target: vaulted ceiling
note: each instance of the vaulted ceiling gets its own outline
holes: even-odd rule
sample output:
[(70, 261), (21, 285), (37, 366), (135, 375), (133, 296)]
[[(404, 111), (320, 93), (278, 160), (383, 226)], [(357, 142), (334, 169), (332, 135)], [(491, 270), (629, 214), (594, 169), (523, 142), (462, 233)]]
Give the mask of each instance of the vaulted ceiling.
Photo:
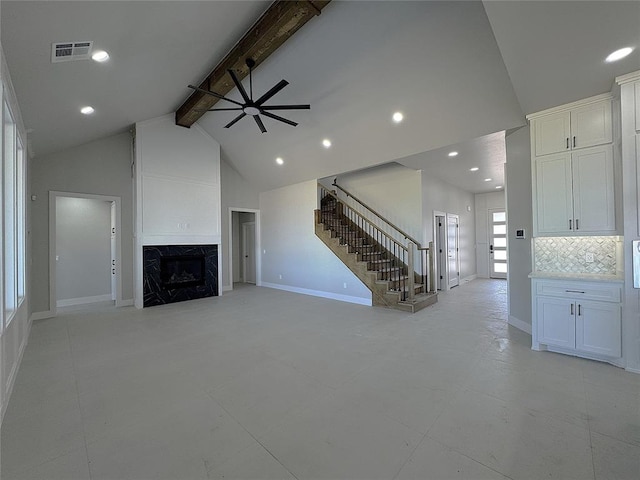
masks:
[[(640, 47), (640, 2), (597, 1), (593, 2), (518, 1), (504, 2), (367, 2), (334, 0), (255, 70), (253, 89), (259, 95), (283, 78), (291, 83), (273, 98), (279, 103), (311, 103), (311, 111), (281, 112), (300, 124), (295, 128), (266, 119), (267, 133), (261, 134), (249, 117), (224, 130), (235, 112), (207, 112), (197, 123), (221, 143), (224, 158), (260, 191), (404, 158), (406, 164), (455, 180), (455, 168), (476, 163), (498, 182), (502, 177), (501, 161), (495, 162), (495, 133), (523, 125), (525, 114), (610, 90), (614, 76), (640, 69), (640, 49), (616, 65), (602, 62), (607, 53), (624, 46)], [(113, 2), (91, 1), (1, 1), (1, 39), (32, 146), (37, 157), (127, 130), (133, 123), (174, 112), (191, 93), (186, 84), (198, 84), (225, 55), (270, 4), (260, 1), (141, 1)], [(86, 61), (51, 64), (50, 51), (53, 42), (86, 40), (109, 52), (112, 58), (104, 64)], [(495, 187), (484, 184), (484, 170), (478, 183), (467, 183), (463, 188), (479, 193)], [(82, 117), (77, 109), (88, 103), (97, 109), (92, 117)], [(406, 117), (401, 124), (391, 123), (391, 114), (401, 110)], [(458, 157), (442, 159), (450, 145), (461, 153)], [(324, 137), (333, 141), (330, 150), (320, 145)], [(275, 165), (275, 157), (284, 158), (284, 166)], [(228, 96), (240, 100), (235, 89)]]

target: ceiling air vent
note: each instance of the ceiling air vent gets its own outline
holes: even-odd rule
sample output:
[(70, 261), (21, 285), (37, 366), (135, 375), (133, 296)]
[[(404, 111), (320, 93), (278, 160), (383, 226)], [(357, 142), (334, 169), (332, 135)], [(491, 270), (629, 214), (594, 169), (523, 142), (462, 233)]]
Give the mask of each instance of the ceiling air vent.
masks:
[(90, 58), (93, 42), (76, 42), (56, 43), (52, 44), (52, 63), (80, 60), (85, 60)]

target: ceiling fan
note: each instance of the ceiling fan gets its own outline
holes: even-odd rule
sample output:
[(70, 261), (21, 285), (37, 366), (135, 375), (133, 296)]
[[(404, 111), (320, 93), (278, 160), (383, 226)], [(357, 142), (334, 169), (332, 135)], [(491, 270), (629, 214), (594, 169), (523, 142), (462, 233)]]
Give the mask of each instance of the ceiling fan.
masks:
[(252, 69), (255, 65), (255, 61), (249, 57), (245, 61), (249, 69), (249, 80), (250, 88), (248, 94), (233, 70), (229, 69), (228, 72), (241, 95), (244, 103), (239, 102), (228, 98), (215, 92), (190, 85), (187, 86), (192, 89), (200, 92), (237, 105), (237, 107), (225, 108), (213, 108), (206, 111), (240, 111), (241, 113), (223, 128), (229, 128), (247, 115), (252, 115), (255, 121), (262, 133), (267, 131), (260, 117), (262, 115), (296, 127), (297, 123), (272, 113), (269, 111), (286, 110), (299, 110), (310, 109), (310, 105), (272, 105), (268, 106), (263, 104), (290, 83), (283, 79), (263, 95), (255, 101), (253, 100), (252, 77)]

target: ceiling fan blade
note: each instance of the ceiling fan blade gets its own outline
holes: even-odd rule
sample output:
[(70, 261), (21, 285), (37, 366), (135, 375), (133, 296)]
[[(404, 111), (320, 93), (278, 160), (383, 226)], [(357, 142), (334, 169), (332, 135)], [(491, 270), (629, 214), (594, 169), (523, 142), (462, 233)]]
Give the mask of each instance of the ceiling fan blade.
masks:
[(206, 110), (207, 111), (240, 111), (244, 109), (241, 107), (235, 107), (233, 108), (214, 108)]
[(223, 127), (225, 128), (229, 128), (241, 119), (247, 115), (243, 112), (233, 120)]
[(286, 86), (289, 84), (286, 80), (282, 80), (253, 103), (257, 106), (259, 106), (277, 93)]
[(261, 106), (260, 108), (263, 110), (290, 110), (288, 109), (295, 110), (306, 110), (310, 109), (310, 105), (272, 105), (268, 106)]
[(259, 116), (260, 115), (254, 115), (253, 117), (256, 123), (260, 129), (262, 133), (266, 133), (267, 131), (262, 121)]
[(229, 69), (228, 72), (241, 95), (245, 102), (246, 104), (251, 103), (251, 100), (246, 91), (233, 70)]
[(188, 88), (190, 88), (196, 91), (209, 95), (213, 96), (219, 99), (227, 101), (238, 105), (242, 107), (244, 105), (243, 104), (234, 100), (225, 97), (221, 95), (211, 91), (202, 89), (198, 87), (196, 87), (192, 85), (188, 85)]
[(297, 123), (287, 119), (270, 113), (266, 111), (263, 111), (262, 114), (266, 116), (282, 122), (290, 125), (295, 127), (299, 124)]

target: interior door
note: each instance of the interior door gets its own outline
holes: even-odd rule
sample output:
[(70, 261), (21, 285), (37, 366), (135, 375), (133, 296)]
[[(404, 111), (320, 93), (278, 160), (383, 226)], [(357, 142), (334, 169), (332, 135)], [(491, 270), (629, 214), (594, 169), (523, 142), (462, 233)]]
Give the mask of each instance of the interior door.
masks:
[(448, 289), (459, 285), (459, 219), (458, 215), (451, 214), (447, 214), (447, 261), (448, 263), (447, 274)]
[(110, 266), (111, 276), (111, 292), (112, 300), (116, 300), (116, 233), (116, 206), (115, 202), (111, 202), (110, 236), (111, 262)]
[(253, 222), (243, 224), (243, 276), (245, 283), (249, 283), (256, 284), (256, 271), (255, 248), (255, 223)]
[(489, 247), (490, 253), (489, 257), (490, 267), (490, 278), (501, 278), (506, 279), (507, 273), (507, 236), (506, 213), (504, 209), (490, 209), (489, 212)]

